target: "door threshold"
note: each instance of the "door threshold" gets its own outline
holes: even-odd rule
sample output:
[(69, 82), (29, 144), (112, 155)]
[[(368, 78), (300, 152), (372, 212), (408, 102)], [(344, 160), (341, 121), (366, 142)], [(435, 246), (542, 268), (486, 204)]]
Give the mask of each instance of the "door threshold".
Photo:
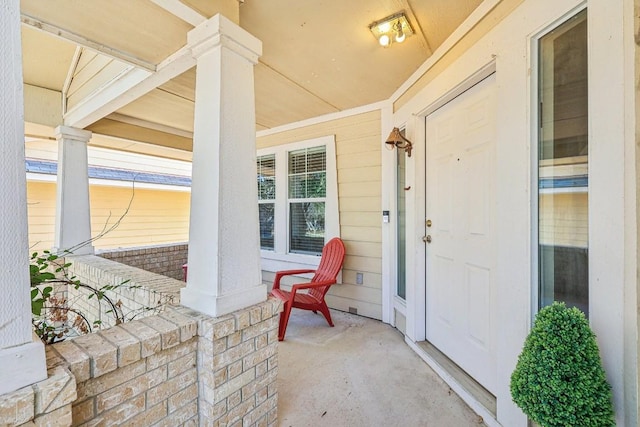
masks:
[(415, 342), (415, 344), (446, 372), (481, 405), (495, 418), (497, 418), (497, 407), (496, 398), (493, 394), (474, 379), (466, 372), (433, 345), (427, 341)]

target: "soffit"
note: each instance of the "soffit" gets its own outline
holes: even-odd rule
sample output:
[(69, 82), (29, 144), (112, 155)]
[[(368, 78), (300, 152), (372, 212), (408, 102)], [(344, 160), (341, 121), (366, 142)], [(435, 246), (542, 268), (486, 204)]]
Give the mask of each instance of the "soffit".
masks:
[(193, 101), (158, 88), (156, 88), (144, 96), (136, 100), (117, 111), (119, 114), (185, 131), (192, 132), (194, 120), (194, 105)]
[[(303, 2), (291, 0), (246, 0), (240, 7), (240, 25), (263, 41), (263, 54), (255, 68), (256, 114), (256, 129), (262, 130), (387, 99), (431, 54), (455, 29), (482, 0), (328, 0), (321, 2)], [(192, 27), (150, 1), (111, 0), (105, 1), (56, 0), (56, 8), (49, 2), (38, 0), (22, 0), (22, 13), (75, 33), (82, 37), (156, 64), (186, 44), (186, 34)], [(193, 104), (195, 97), (195, 67), (116, 111), (117, 115), (99, 121), (93, 128), (108, 131), (120, 138), (126, 138), (129, 130), (132, 139), (142, 136), (146, 142), (155, 143), (165, 137), (157, 129), (174, 130), (177, 138), (167, 138), (162, 145), (185, 149), (184, 133), (193, 131)], [(61, 90), (73, 57), (75, 45), (24, 26), (26, 35), (23, 50), (25, 83)], [(368, 28), (370, 23), (401, 10), (405, 11), (416, 33), (401, 44), (393, 44), (387, 48), (380, 47)], [(211, 5), (209, 0), (181, 0), (183, 4), (190, 6), (207, 16)], [(136, 119), (124, 123), (117, 117)], [(151, 131), (144, 134), (145, 121)]]
[[(428, 45), (420, 34), (407, 38), (404, 43), (381, 48), (369, 30), (370, 23), (402, 9), (402, 2), (394, 1), (371, 0), (327, 1), (321, 3), (295, 2), (288, 0), (248, 0), (240, 7), (240, 18), (241, 26), (263, 41), (263, 54), (259, 61), (286, 79), (338, 110), (346, 109), (382, 100), (391, 95), (429, 55)], [(415, 21), (407, 7), (408, 19)]]
[(196, 69), (195, 67), (182, 74), (159, 87), (159, 89), (164, 91), (194, 102), (195, 100), (195, 85)]
[(74, 44), (50, 36), (46, 34), (27, 27), (22, 26), (23, 64), (23, 75), (24, 83), (60, 92), (63, 86), (76, 48)]
[(164, 147), (187, 151), (192, 151), (192, 139), (161, 131), (118, 121), (107, 118), (103, 118), (86, 128), (96, 134), (122, 139), (157, 145)]
[(431, 48), (435, 51), (446, 39), (482, 2), (482, 0), (431, 0), (427, 1), (414, 1), (410, 2), (414, 13), (427, 40)]
[(128, 53), (144, 61), (157, 64), (186, 43), (186, 33), (193, 27), (150, 1), (113, 0), (105, 1), (57, 0), (55, 2), (38, 0), (21, 0), (21, 12), (36, 19), (56, 26), (92, 41), (119, 51)]

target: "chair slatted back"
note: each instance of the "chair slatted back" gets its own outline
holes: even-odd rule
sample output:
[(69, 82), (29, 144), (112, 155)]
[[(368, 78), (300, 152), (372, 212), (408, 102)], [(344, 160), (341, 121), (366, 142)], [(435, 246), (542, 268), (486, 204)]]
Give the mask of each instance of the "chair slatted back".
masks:
[[(336, 237), (327, 242), (323, 249), (320, 262), (315, 274), (311, 281), (312, 282), (330, 281), (335, 284), (344, 260), (345, 250), (344, 244), (341, 239)], [(327, 292), (330, 286), (331, 285), (312, 289), (308, 293), (321, 301), (324, 297)]]

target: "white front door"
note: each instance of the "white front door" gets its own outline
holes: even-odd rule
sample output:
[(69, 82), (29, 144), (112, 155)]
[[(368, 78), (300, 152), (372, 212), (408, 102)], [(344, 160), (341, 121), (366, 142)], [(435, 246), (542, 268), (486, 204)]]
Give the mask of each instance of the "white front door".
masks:
[(496, 118), (495, 74), (493, 74), (426, 117), (426, 233), (432, 241), (426, 244), (426, 334), (429, 341), (487, 389), (495, 393), (496, 383), (495, 265), (496, 261), (495, 228), (496, 199), (495, 194), (495, 138)]

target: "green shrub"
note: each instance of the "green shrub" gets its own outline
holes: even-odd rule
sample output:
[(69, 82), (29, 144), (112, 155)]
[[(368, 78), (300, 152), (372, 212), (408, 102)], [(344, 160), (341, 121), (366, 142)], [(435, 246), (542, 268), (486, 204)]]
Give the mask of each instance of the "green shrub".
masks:
[(611, 391), (603, 370), (596, 339), (583, 313), (576, 308), (567, 308), (564, 303), (555, 302), (553, 305), (543, 308), (537, 315), (532, 329), (526, 340), (515, 369), (512, 374), (510, 387), (513, 400), (530, 419), (545, 427), (598, 427), (615, 425)]

